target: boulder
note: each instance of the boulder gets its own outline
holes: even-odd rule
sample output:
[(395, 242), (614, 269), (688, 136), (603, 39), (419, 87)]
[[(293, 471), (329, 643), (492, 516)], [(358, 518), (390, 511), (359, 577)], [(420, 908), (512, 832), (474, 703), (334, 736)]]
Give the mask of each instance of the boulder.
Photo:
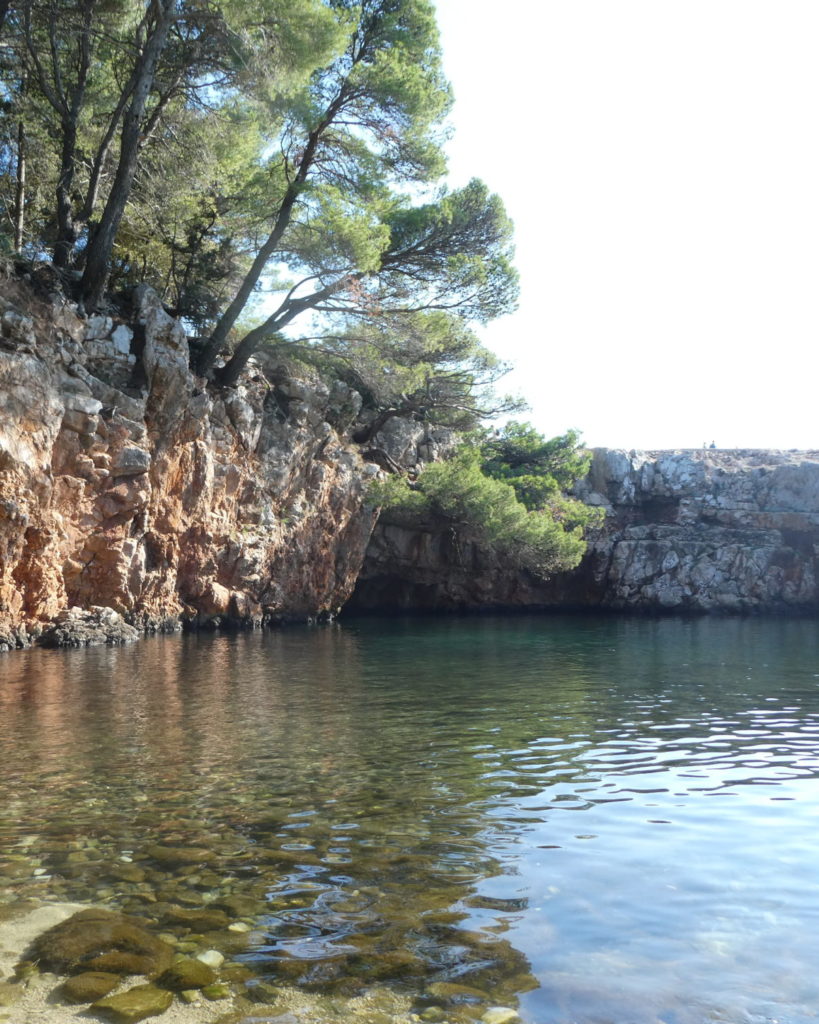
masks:
[(157, 980), (157, 984), (174, 991), (201, 989), (216, 982), (217, 976), (213, 969), (206, 964), (196, 959), (183, 959), (175, 963), (164, 972)]
[(59, 613), (54, 624), (43, 631), (40, 642), (45, 647), (77, 647), (101, 645), (118, 645), (132, 642), (140, 638), (140, 633), (132, 626), (126, 623), (114, 609), (93, 607), (87, 611), (72, 607)]
[(90, 1003), (102, 998), (118, 987), (122, 980), (119, 974), (97, 971), (87, 971), (69, 978), (64, 982), (60, 990), (60, 995), (64, 1001), (72, 1003)]
[(60, 973), (82, 972), (87, 969), (112, 973), (139, 973), (151, 976), (160, 974), (171, 965), (174, 953), (172, 947), (146, 930), (142, 922), (127, 916), (99, 909), (82, 910), (40, 935), (32, 945), (29, 958), (38, 962), (43, 968)]
[(169, 991), (150, 984), (141, 984), (121, 993), (99, 1000), (92, 1005), (91, 1011), (117, 1024), (134, 1024), (147, 1018), (160, 1015), (169, 1009), (173, 1001), (173, 994)]

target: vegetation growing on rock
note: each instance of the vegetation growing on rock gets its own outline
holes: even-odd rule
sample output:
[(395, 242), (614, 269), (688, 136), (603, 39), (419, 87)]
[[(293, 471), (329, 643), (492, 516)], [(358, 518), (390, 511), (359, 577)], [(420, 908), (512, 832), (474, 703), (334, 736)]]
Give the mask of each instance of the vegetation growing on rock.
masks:
[(451, 459), (428, 466), (416, 481), (397, 480), (375, 487), (373, 496), (406, 518), (448, 522), (454, 527), (476, 535), (488, 545), (500, 548), (512, 564), (543, 575), (576, 567), (585, 550), (584, 529), (599, 524), (603, 512), (565, 495), (565, 491), (585, 472), (588, 462), (575, 431), (549, 442), (530, 425), (511, 422), (501, 430), (476, 432), (463, 443)]

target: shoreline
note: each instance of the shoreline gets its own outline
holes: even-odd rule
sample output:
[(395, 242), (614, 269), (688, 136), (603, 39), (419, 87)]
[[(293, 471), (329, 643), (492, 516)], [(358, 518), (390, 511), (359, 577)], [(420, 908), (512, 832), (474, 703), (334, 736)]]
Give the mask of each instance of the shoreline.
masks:
[[(176, 998), (168, 1010), (149, 1019), (165, 1024), (259, 1024), (269, 1021), (280, 1021), (284, 1024), (324, 1024), (330, 1018), (365, 1024), (377, 1019), (395, 1024), (416, 1024), (421, 1019), (410, 1010), (411, 998), (379, 986), (357, 997), (323, 997), (285, 985), (276, 988), (275, 1002), (251, 1004), (234, 993), (230, 998), (211, 1002), (202, 996), (187, 1006)], [(0, 904), (0, 1023), (5, 1024), (88, 1024), (89, 1019), (103, 1021), (111, 1018), (96, 1014), (85, 1004), (71, 1005), (57, 1001), (56, 991), (65, 979), (55, 974), (34, 974), (25, 982), (16, 982), (13, 970), (37, 936), (80, 911), (98, 907), (91, 903), (52, 902), (44, 901), (32, 907), (33, 901), (25, 901), (14, 913), (14, 904)], [(114, 993), (121, 992), (149, 980), (140, 976), (126, 976)], [(7, 1004), (10, 994), (19, 987), (20, 997)]]

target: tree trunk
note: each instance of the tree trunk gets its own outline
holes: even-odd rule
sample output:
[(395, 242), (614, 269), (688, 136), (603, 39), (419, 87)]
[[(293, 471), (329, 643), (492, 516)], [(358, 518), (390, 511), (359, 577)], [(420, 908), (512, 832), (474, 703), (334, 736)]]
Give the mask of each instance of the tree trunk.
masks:
[(233, 386), (250, 358), (266, 339), (284, 327), (306, 310), (312, 309), (343, 288), (358, 275), (349, 275), (301, 299), (292, 299), (285, 303), (266, 321), (249, 332), (241, 341), (227, 363), (216, 375), (218, 382), (225, 386)]
[(60, 173), (58, 178), (56, 191), (57, 199), (57, 238), (54, 245), (53, 262), (58, 267), (67, 267), (77, 236), (74, 220), (71, 196), (75, 167), (77, 131), (77, 121), (74, 117), (64, 118), (62, 133), (63, 138)]
[(345, 105), (348, 90), (344, 84), (327, 108), (321, 121), (309, 134), (296, 174), (284, 194), (270, 235), (257, 255), (236, 296), (224, 312), (203, 348), (197, 361), (197, 368), (200, 373), (207, 373), (225, 345), (230, 331), (245, 307), (269, 260), (276, 251), (281, 240), (291, 221), (293, 209), (314, 162), (322, 136)]
[(131, 102), (124, 118), (121, 136), (119, 161), (112, 188), (101, 217), (87, 248), (85, 268), (81, 284), (81, 292), (86, 309), (90, 311), (99, 305), (105, 290), (110, 270), (110, 260), (116, 236), (131, 190), (138, 163), (143, 118), (159, 60), (166, 43), (169, 31), (177, 13), (177, 0), (160, 0), (158, 18), (140, 56)]
[(14, 206), (14, 251), (19, 255), (22, 251), (24, 236), (24, 222), (26, 191), (26, 137), (25, 124), (21, 118), (18, 126), (15, 197)]

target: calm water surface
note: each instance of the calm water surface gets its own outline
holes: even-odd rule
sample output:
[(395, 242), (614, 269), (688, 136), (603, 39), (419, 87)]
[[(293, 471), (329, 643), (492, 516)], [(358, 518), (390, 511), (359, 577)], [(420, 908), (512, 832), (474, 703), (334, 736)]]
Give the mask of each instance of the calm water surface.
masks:
[[(779, 1021), (786, 1024), (819, 1020), (819, 627), (811, 622), (524, 617), (370, 622), (233, 637), (165, 637), (120, 650), (20, 653), (0, 659), (0, 902), (23, 896), (100, 900), (160, 919), (167, 904), (223, 906), (252, 925), (232, 953), (264, 978), (284, 978), (318, 990), (351, 993), (376, 983), (409, 989), (424, 1007), (436, 982), (460, 983), (503, 1005), (518, 1005), (525, 1022), (670, 1024)], [(206, 848), (214, 858), (205, 866), (163, 865), (150, 853), (154, 844)], [(478, 1012), (468, 993), (449, 1017)]]

